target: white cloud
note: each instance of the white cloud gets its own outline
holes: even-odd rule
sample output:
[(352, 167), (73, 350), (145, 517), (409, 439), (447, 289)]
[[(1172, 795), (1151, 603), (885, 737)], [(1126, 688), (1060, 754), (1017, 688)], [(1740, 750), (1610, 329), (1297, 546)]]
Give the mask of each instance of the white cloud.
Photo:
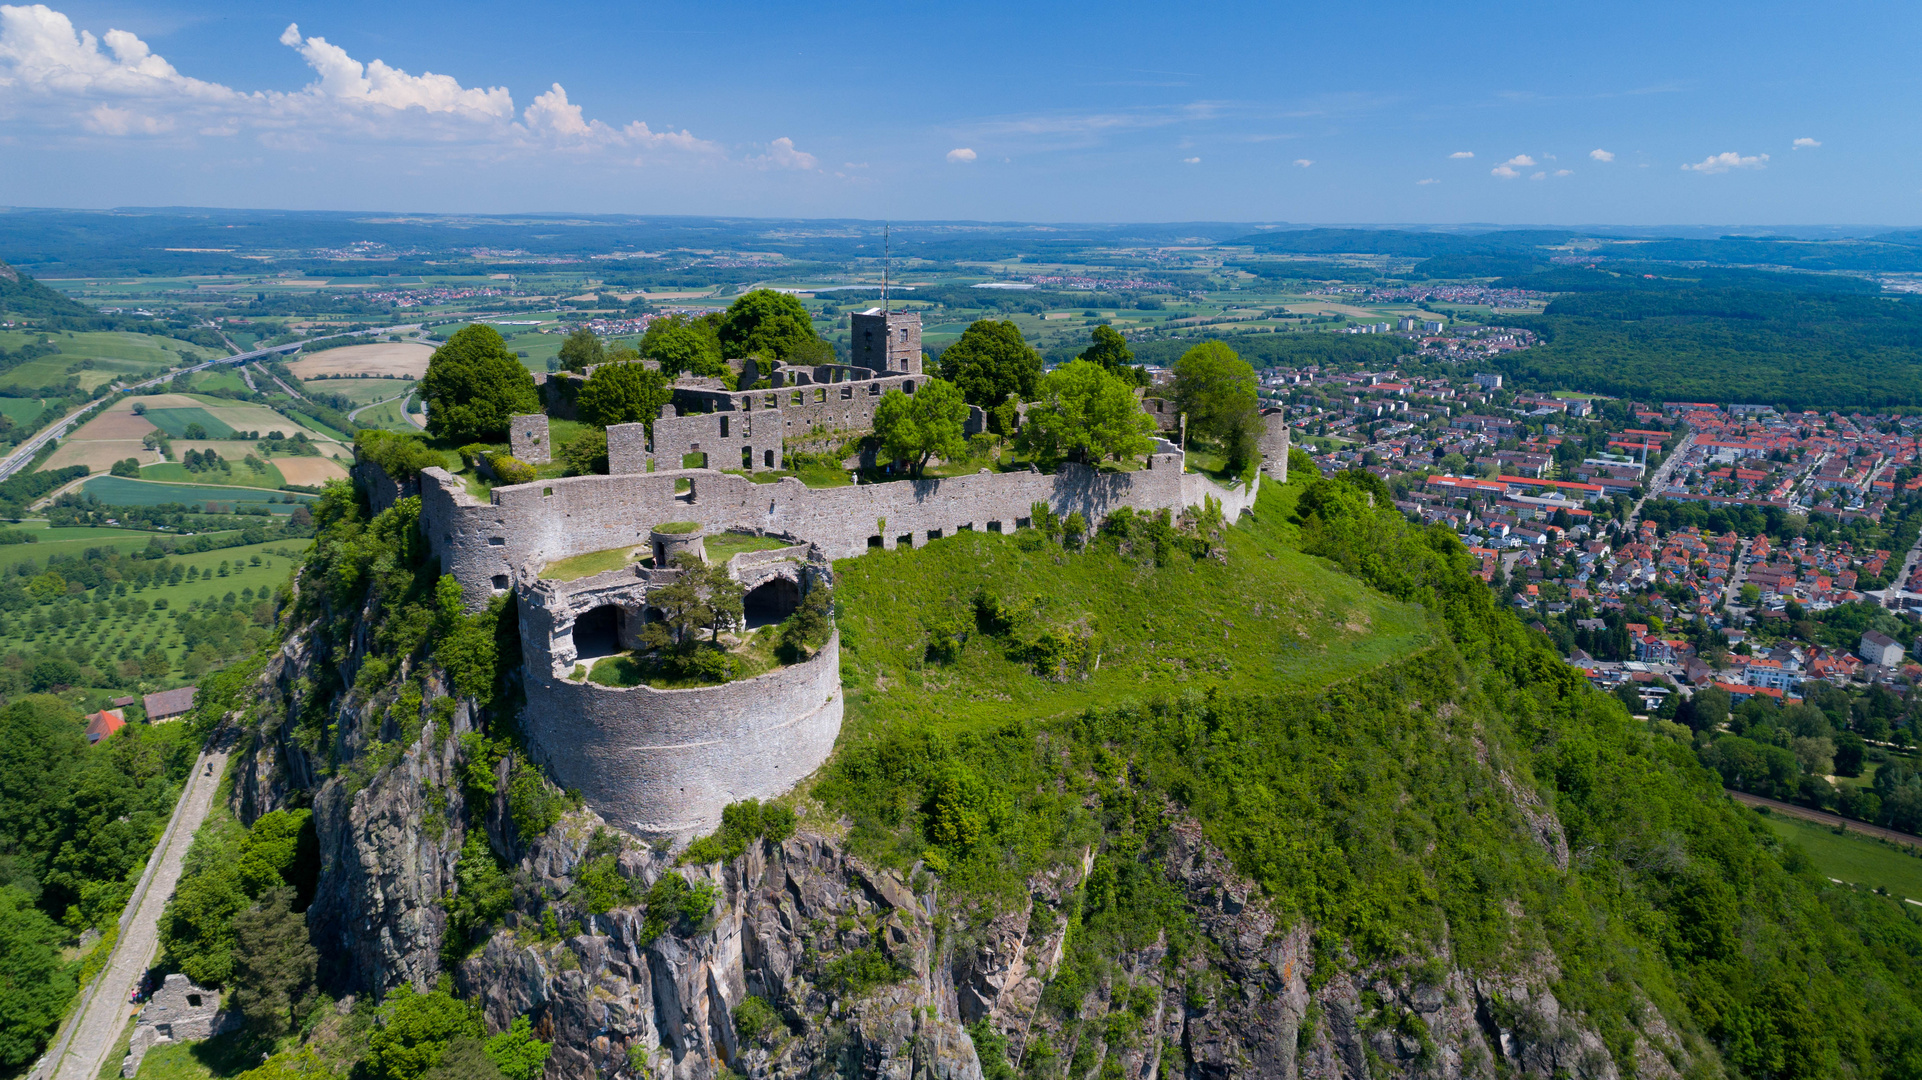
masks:
[(364, 65), (321, 37), (302, 38), (297, 25), (291, 23), (279, 37), (280, 43), (297, 49), (320, 78), (305, 90), (348, 103), (380, 105), (395, 109), (419, 108), (430, 113), (470, 113), (501, 118), (510, 117), (514, 109), (511, 95), (505, 87), (463, 88), (455, 78), (430, 72), (415, 76), (376, 59)]
[(1296, 159), (1293, 163), (1296, 167), (1306, 168), (1311, 166), (1315, 163), (1310, 159), (1304, 159)]
[(950, 150), (946, 155), (946, 160), (950, 163), (966, 163), (976, 161), (978, 156), (974, 149), (962, 147)]
[(1698, 163), (1681, 165), (1681, 170), (1712, 174), (1724, 173), (1734, 169), (1763, 169), (1770, 155), (1743, 156), (1731, 151), (1711, 155)]
[(780, 137), (768, 144), (768, 153), (754, 160), (765, 167), (789, 169), (804, 171), (817, 169), (816, 156), (797, 149), (790, 137)]
[(1475, 156), (1473, 152), (1465, 151), (1460, 151), (1449, 154), (1450, 159), (1471, 159)]
[(1439, 179), (1431, 178), (1427, 178), (1416, 181), (1417, 186), (1431, 185), (1440, 183)]
[(1194, 165), (1195, 164), (1199, 164), (1201, 160), (1199, 157), (1190, 157), (1182, 159), (1184, 164)]
[[(507, 87), (465, 87), (454, 77), (427, 72), (416, 75), (377, 59), (363, 63), (321, 37), (303, 35), (297, 24), (289, 24), (277, 40), (300, 53), (315, 77), (298, 91), (245, 91), (185, 76), (133, 34), (113, 28), (98, 39), (46, 5), (0, 6), (0, 108), (13, 128), (38, 128), (58, 139), (75, 130), (112, 137), (151, 136), (230, 138), (249, 132), (268, 148), (311, 153), (354, 142), (398, 142), (431, 145), (442, 154), (497, 159), (558, 147), (594, 151), (631, 147), (718, 156), (721, 148), (684, 130), (655, 132), (639, 120), (618, 128), (586, 117), (558, 83), (536, 96), (519, 118)], [(792, 167), (812, 157), (777, 144), (771, 156)]]
[(1530, 180), (1542, 180), (1546, 178), (1548, 174), (1544, 171), (1537, 171), (1530, 176)]
[(1553, 175), (1557, 177), (1565, 177), (1573, 174), (1573, 170), (1565, 169), (1557, 169)]
[(1590, 151), (1588, 156), (1592, 159), (1599, 162), (1612, 162), (1616, 156), (1612, 152), (1599, 148)]
[(1528, 155), (1524, 154), (1518, 154), (1502, 164), (1509, 167), (1532, 167), (1537, 164), (1536, 160)]
[(1804, 137), (1793, 140), (1792, 148), (1798, 150), (1808, 148), (1816, 148), (1822, 146), (1821, 142), (1812, 138)]

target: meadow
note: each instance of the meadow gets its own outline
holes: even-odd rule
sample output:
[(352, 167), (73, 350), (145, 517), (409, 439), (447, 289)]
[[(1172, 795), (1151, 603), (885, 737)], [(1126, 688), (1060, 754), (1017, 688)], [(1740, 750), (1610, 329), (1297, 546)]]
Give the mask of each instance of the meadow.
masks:
[(1819, 873), (1832, 879), (1872, 889), (1885, 889), (1893, 896), (1922, 903), (1922, 849), (1893, 843), (1853, 832), (1838, 832), (1831, 827), (1778, 814), (1757, 812), (1757, 817), (1781, 842), (1794, 844), (1803, 850)]
[(320, 393), (335, 394), (346, 398), (356, 405), (360, 405), (410, 392), (414, 385), (414, 379), (392, 378), (358, 378), (331, 377), (302, 380), (301, 389)]
[(153, 506), (170, 503), (179, 503), (196, 506), (218, 506), (218, 513), (230, 513), (242, 507), (262, 506), (273, 514), (290, 514), (296, 505), (312, 502), (312, 497), (293, 493), (201, 483), (169, 483), (107, 475), (90, 477), (81, 485), (80, 490), (111, 506)]
[[(59, 352), (32, 360), (0, 374), (0, 383), (21, 387), (55, 387), (71, 377), (77, 379), (82, 390), (90, 390), (124, 376), (151, 375), (184, 363), (211, 359), (221, 354), (177, 339), (127, 332), (81, 332), (27, 333), (16, 331), (0, 331), (0, 349), (13, 350), (37, 340), (51, 339)], [(75, 370), (77, 364), (91, 362), (87, 368)]]

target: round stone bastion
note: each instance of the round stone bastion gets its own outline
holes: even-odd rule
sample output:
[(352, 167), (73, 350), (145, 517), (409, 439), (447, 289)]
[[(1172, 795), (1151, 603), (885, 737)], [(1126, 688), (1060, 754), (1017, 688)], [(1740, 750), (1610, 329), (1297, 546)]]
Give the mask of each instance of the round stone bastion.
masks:
[(839, 669), (838, 630), (813, 658), (747, 679), (696, 688), (611, 687), (557, 677), (550, 662), (526, 665), (526, 729), (530, 752), (560, 786), (574, 791), (614, 826), (646, 839), (684, 841), (714, 829), (726, 804), (750, 798), (769, 799), (783, 794), (827, 760), (841, 726), (844, 706)]
[(658, 569), (669, 569), (676, 566), (678, 556), (684, 552), (692, 554), (703, 563), (707, 561), (704, 544), (705, 527), (699, 523), (690, 522), (664, 524), (656, 526), (650, 531), (649, 540), (654, 567)]

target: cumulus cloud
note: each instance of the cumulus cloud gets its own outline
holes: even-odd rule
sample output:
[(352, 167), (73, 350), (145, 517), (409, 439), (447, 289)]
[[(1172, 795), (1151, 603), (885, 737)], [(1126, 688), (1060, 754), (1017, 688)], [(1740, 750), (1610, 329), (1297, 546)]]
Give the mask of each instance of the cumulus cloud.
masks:
[(1512, 179), (1521, 175), (1519, 171), (1506, 165), (1499, 165), (1491, 169), (1491, 175), (1499, 178), (1508, 179)]
[(1190, 157), (1182, 159), (1184, 164), (1194, 165), (1195, 164), (1199, 164), (1201, 160), (1199, 157)]
[(950, 150), (945, 157), (949, 163), (966, 163), (976, 161), (978, 156), (973, 149), (963, 147)]
[(1431, 178), (1425, 178), (1415, 182), (1419, 186), (1431, 185), (1440, 183), (1439, 179)]
[[(1498, 165), (1491, 169), (1491, 175), (1503, 179), (1514, 179), (1521, 175), (1520, 169), (1533, 167), (1538, 163), (1531, 156), (1524, 154), (1519, 154)], [(1540, 178), (1539, 174), (1534, 178)]]
[(1293, 163), (1296, 167), (1306, 168), (1315, 163), (1310, 159), (1296, 159)]
[(1450, 159), (1471, 159), (1475, 156), (1473, 152), (1467, 151), (1460, 151), (1449, 154)]
[(1599, 148), (1590, 151), (1588, 156), (1592, 159), (1599, 162), (1612, 162), (1616, 156), (1612, 152)]
[[(352, 141), (414, 142), (491, 158), (551, 148), (671, 150), (715, 156), (721, 148), (684, 130), (656, 132), (639, 120), (620, 127), (587, 118), (558, 82), (536, 97), (519, 116), (507, 87), (467, 87), (451, 76), (427, 72), (414, 74), (378, 59), (363, 62), (322, 37), (305, 35), (290, 23), (277, 40), (300, 54), (314, 74), (313, 81), (296, 91), (244, 91), (183, 75), (134, 34), (112, 28), (98, 39), (43, 3), (26, 6), (0, 5), (0, 105), (15, 126), (37, 127), (59, 136), (75, 129), (102, 136), (234, 137), (249, 131), (270, 148), (309, 152)], [(787, 144), (787, 154), (773, 153), (784, 165), (813, 160)]]
[(1530, 175), (1530, 180), (1542, 180), (1546, 178), (1548, 174), (1544, 171), (1538, 171)]
[(1811, 148), (1816, 148), (1822, 146), (1821, 142), (1812, 138), (1804, 137), (1793, 140), (1792, 148), (1797, 150)]
[(818, 164), (815, 156), (797, 149), (790, 137), (780, 137), (768, 144), (767, 153), (754, 160), (764, 167), (808, 171), (815, 170)]
[(1572, 175), (1573, 171), (1565, 168), (1556, 170), (1553, 175), (1557, 177), (1562, 177)]
[(1702, 162), (1682, 165), (1681, 170), (1710, 174), (1724, 173), (1736, 169), (1763, 169), (1769, 158), (1768, 154), (1744, 156), (1732, 151), (1707, 156)]

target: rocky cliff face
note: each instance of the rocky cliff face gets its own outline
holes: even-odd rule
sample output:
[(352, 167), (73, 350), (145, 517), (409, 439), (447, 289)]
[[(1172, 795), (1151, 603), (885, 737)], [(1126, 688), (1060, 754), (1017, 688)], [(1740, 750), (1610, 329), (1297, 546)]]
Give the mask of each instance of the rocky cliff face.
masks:
[[(327, 671), (309, 634), (293, 634), (263, 673), (233, 791), (243, 821), (288, 804), (313, 806), (324, 867), (308, 921), (338, 991), (381, 992), (406, 982), (424, 990), (446, 973), (498, 1031), (525, 1014), (553, 1048), (547, 1079), (880, 1076), (902, 1080), (998, 1080), (1009, 1077), (1617, 1077), (1629, 1060), (1637, 1077), (1675, 1077), (1690, 1067), (1681, 1042), (1646, 1003), (1633, 1047), (1605, 1046), (1589, 1018), (1564, 1008), (1555, 996), (1556, 958), (1545, 954), (1502, 974), (1460, 970), (1444, 947), (1418, 965), (1377, 969), (1315, 944), (1312, 926), (1278, 917), (1178, 807), (1168, 806), (1155, 865), (1174, 889), (1200, 943), (1171, 949), (1167, 936), (1074, 978), (1061, 978), (1096, 853), (1028, 880), (1025, 899), (990, 902), (947, 898), (939, 876), (918, 865), (905, 874), (864, 864), (835, 839), (839, 823), (804, 816), (794, 837), (752, 843), (734, 860), (679, 867), (672, 854), (611, 832), (591, 810), (575, 809), (535, 838), (517, 837), (503, 795), (471, 805), (464, 794), (461, 736), (485, 725), (474, 701), (453, 701), (436, 672), (399, 671), (354, 690), (369, 648), (356, 640), (340, 670)], [(506, 859), (514, 903), (485, 938), (460, 959), (443, 948), (462, 845), (478, 829)], [(710, 903), (689, 918), (651, 918), (643, 898), (668, 874)], [(1535, 837), (1562, 866), (1568, 856), (1559, 821), (1511, 789)], [(583, 874), (612, 857), (620, 903), (598, 905), (584, 894)], [(349, 688), (328, 696), (313, 689), (328, 682)]]

